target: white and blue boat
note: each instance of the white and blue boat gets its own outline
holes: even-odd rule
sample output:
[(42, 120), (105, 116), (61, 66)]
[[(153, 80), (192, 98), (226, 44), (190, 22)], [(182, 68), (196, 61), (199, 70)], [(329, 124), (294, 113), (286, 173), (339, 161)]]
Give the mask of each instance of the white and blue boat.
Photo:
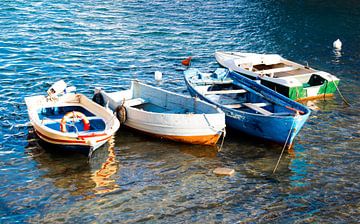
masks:
[(295, 137), (299, 132), (310, 115), (310, 111), (307, 107), (292, 100), (254, 81), (227, 69), (221, 68), (212, 73), (203, 73), (193, 67), (184, 72), (186, 84), (191, 95), (196, 96), (221, 108), (226, 113), (226, 124), (227, 126), (245, 133), (254, 136), (282, 144), (291, 147)]
[(225, 130), (225, 115), (220, 109), (213, 105), (196, 98), (172, 92), (133, 80), (129, 89), (112, 92), (107, 92), (98, 88), (98, 93), (94, 95), (94, 100), (101, 105), (105, 104), (117, 114), (118, 118), (125, 126), (156, 137), (189, 144), (215, 145)]
[(51, 151), (78, 152), (89, 155), (95, 150), (107, 142), (120, 126), (120, 124), (118, 120), (111, 110), (106, 109), (89, 99), (84, 95), (71, 92), (74, 88), (68, 87), (64, 81), (60, 80), (47, 90), (48, 95), (41, 95), (26, 97), (25, 99), (31, 124), (33, 126), (42, 146)]

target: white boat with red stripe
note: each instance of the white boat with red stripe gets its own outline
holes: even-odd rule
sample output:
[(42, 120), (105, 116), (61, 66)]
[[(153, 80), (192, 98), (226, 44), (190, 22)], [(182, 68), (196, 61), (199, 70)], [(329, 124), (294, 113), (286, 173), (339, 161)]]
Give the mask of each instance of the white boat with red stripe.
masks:
[(75, 87), (67, 87), (65, 81), (61, 80), (57, 82), (47, 91), (48, 95), (42, 95), (27, 97), (25, 99), (31, 124), (33, 126), (42, 146), (49, 150), (58, 150), (70, 152), (78, 152), (90, 155), (95, 150), (107, 142), (119, 128), (120, 124), (118, 120), (111, 110), (102, 107), (95, 103), (84, 95), (74, 93)]

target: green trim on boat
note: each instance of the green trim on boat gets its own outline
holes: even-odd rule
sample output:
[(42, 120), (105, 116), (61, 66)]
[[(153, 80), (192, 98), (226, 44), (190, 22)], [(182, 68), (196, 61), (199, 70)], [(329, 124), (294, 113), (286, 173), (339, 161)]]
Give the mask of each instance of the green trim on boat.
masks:
[[(293, 100), (296, 100), (302, 98), (313, 97), (317, 97), (315, 96), (308, 96), (307, 93), (306, 87), (312, 87), (310, 86), (305, 84), (305, 85), (294, 87), (289, 88), (289, 90), (288, 97)], [(332, 94), (336, 92), (336, 86), (338, 86), (340, 80), (328, 81), (326, 80), (320, 87), (318, 92), (317, 95), (330, 94)]]
[(307, 93), (305, 89), (304, 90), (303, 86), (297, 86), (299, 87), (295, 87), (289, 88), (289, 95), (288, 97), (293, 100), (300, 99), (298, 98), (303, 98), (307, 97)]
[(339, 82), (339, 80), (335, 80), (330, 82), (326, 81), (325, 82), (322, 86), (321, 86), (319, 90), (318, 95), (323, 94), (330, 94), (336, 92), (336, 86), (338, 86)]

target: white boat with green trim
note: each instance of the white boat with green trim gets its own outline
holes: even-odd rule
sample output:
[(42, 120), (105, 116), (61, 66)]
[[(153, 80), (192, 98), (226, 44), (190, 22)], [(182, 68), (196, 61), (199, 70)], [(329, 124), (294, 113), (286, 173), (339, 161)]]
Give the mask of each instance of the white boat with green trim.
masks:
[(335, 76), (326, 72), (317, 70), (291, 61), (284, 58), (277, 54), (261, 54), (253, 53), (231, 52), (223, 52), (219, 51), (215, 53), (215, 57), (218, 63), (222, 66), (239, 73), (249, 78), (262, 80), (260, 83), (294, 100), (305, 100), (332, 96), (337, 89), (340, 80)]

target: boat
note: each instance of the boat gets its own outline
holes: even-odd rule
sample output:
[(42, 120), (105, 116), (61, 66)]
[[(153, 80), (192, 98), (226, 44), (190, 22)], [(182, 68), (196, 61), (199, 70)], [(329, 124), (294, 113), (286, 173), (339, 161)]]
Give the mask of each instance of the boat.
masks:
[(215, 145), (225, 130), (225, 115), (219, 108), (198, 99), (164, 90), (158, 87), (154, 87), (135, 80), (132, 80), (130, 89), (113, 92), (107, 92), (98, 87), (93, 98), (102, 99), (96, 101), (102, 104), (106, 104), (111, 110), (115, 111), (121, 122), (126, 126), (136, 130), (156, 137), (186, 143), (208, 145)]
[(101, 106), (89, 99), (84, 95), (75, 93), (76, 87), (67, 87), (67, 85), (62, 79), (52, 85), (47, 92), (47, 95), (39, 95), (27, 97), (25, 99), (30, 120), (35, 132), (40, 139), (40, 143), (47, 149), (55, 151), (70, 152), (78, 152), (91, 156), (92, 152), (107, 142), (120, 126), (120, 123), (112, 111)]
[(215, 54), (215, 58), (220, 65), (224, 67), (237, 72), (249, 78), (260, 80), (260, 83), (276, 91), (293, 100), (300, 101), (321, 98), (332, 97), (338, 88), (340, 80), (335, 76), (329, 73), (311, 68), (286, 59), (277, 54), (259, 54), (255, 53), (227, 52), (217, 51)]
[(226, 125), (231, 128), (253, 136), (286, 145), (287, 147), (291, 147), (295, 137), (303, 126), (310, 115), (310, 111), (307, 107), (288, 98), (252, 80), (240, 75), (233, 71), (223, 68), (219, 68), (214, 72), (208, 73), (204, 73), (195, 68), (191, 68), (184, 71), (184, 78), (190, 94), (215, 105), (223, 110), (226, 115)]

